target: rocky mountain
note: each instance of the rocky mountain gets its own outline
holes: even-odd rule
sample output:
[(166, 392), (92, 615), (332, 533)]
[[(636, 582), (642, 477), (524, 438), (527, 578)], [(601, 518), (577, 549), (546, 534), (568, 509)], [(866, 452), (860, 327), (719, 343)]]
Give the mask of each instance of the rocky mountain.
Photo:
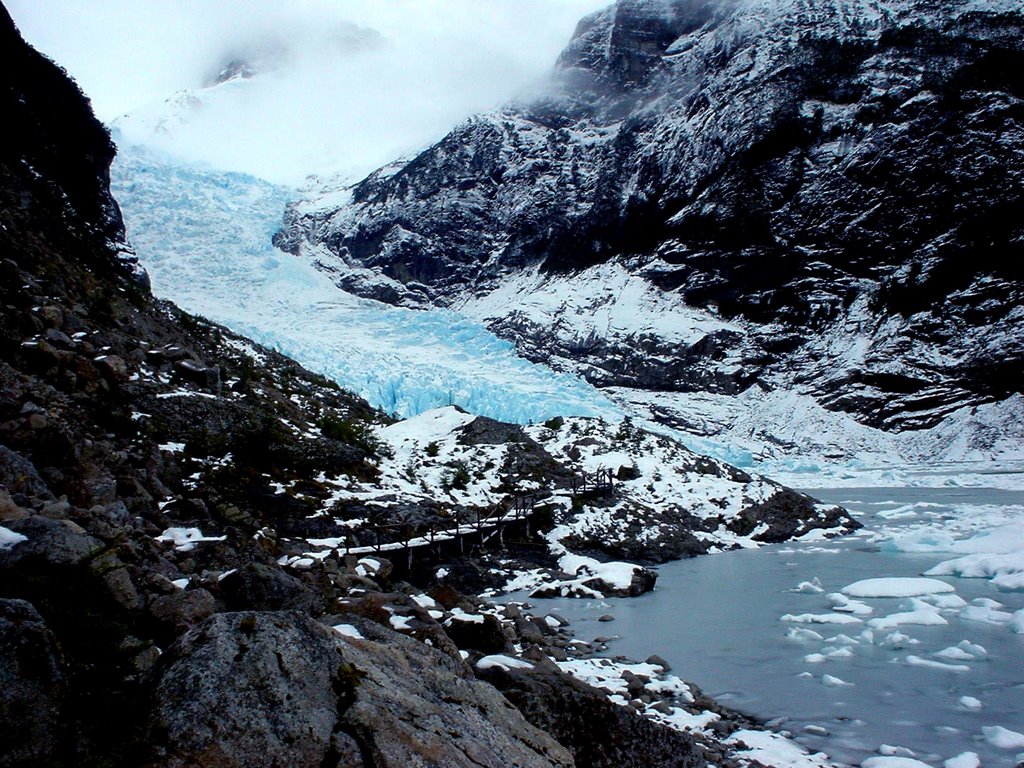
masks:
[[(450, 305), (482, 319), (532, 359), (577, 372), (658, 418), (704, 435), (726, 434), (738, 417), (768, 450), (828, 445), (820, 425), (896, 433), (956, 423), (963, 454), (992, 455), (1019, 415), (1022, 364), (1021, 251), (1024, 235), (1018, 215), (1024, 196), (1024, 15), (1018, 2), (889, 0), (624, 0), (583, 20), (552, 73), (548, 91), (467, 121), (414, 159), (384, 167), (348, 190), (292, 205), (277, 243), (320, 264), (346, 290), (409, 306)], [(805, 429), (785, 435), (786, 406), (764, 404), (780, 391), (800, 401)], [(831, 451), (848, 456), (855, 446), (840, 439)]]
[[(653, 660), (641, 665), (594, 664), (586, 686), (571, 664), (591, 649), (573, 640), (563, 622), (465, 595), (516, 553), (549, 588), (591, 595), (649, 590), (654, 575), (641, 565), (607, 562), (612, 554), (653, 560), (850, 526), (846, 512), (690, 452), (664, 437), (591, 419), (556, 422), (529, 430), (448, 410), (423, 416), (451, 427), (431, 432), (423, 422), (397, 423), (294, 361), (153, 297), (124, 242), (124, 229), (108, 183), (114, 147), (87, 100), (61, 69), (25, 44), (0, 5), (0, 98), (7, 131), (0, 145), (0, 768), (19, 766), (573, 766), (750, 764), (753, 746), (783, 739), (708, 700)], [(420, 572), (379, 555), (447, 522), (466, 543), (466, 519), (503, 509), (518, 488), (549, 500), (544, 514), (535, 509), (532, 532), (509, 528), (505, 554), (478, 529), (464, 556), (451, 551), (421, 558)], [(613, 468), (616, 483), (569, 492), (576, 474)], [(698, 496), (693, 504), (650, 509), (647, 501), (684, 492)], [(658, 471), (641, 461), (657, 448)], [(616, 532), (616, 519), (644, 538)]]

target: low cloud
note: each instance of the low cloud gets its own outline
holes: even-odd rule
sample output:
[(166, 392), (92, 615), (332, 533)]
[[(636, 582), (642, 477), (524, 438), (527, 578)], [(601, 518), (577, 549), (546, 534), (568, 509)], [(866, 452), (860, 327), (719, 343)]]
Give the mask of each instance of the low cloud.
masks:
[[(137, 118), (123, 123), (127, 137), (156, 145), (181, 157), (294, 185), (308, 174), (360, 174), (431, 142), (468, 115), (498, 106), (544, 75), (570, 37), (578, 18), (607, 4), (606, 0), (218, 0), (167, 0), (160, 4), (131, 0), (8, 0), (9, 10), (28, 40), (71, 72), (92, 100), (100, 118), (110, 122), (127, 113)], [(201, 92), (200, 101), (163, 103), (172, 94), (209, 85), (226, 65), (243, 63), (257, 74), (252, 80)]]

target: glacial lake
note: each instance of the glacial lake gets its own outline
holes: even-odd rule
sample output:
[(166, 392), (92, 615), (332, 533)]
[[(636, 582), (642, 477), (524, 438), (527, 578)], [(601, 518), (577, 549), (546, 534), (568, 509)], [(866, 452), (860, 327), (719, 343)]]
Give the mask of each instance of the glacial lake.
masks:
[[(833, 608), (827, 596), (858, 580), (879, 577), (916, 577), (941, 562), (958, 556), (944, 552), (910, 553), (896, 550), (891, 541), (938, 532), (958, 539), (1024, 521), (1022, 492), (980, 488), (914, 488), (817, 488), (809, 492), (826, 502), (843, 504), (866, 526), (852, 536), (823, 541), (792, 543), (707, 556), (660, 566), (656, 591), (634, 599), (583, 600), (573, 599), (533, 600), (536, 613), (555, 612), (569, 619), (578, 638), (614, 637), (607, 653), (640, 660), (657, 653), (671, 664), (673, 673), (698, 685), (721, 702), (787, 729), (808, 750), (825, 752), (834, 760), (855, 765), (887, 746), (911, 749), (918, 759), (935, 766), (966, 751), (977, 752), (986, 768), (1015, 767), (1024, 748), (998, 748), (984, 737), (982, 728), (996, 726), (1024, 733), (1024, 635), (1014, 633), (1005, 616), (1024, 608), (1024, 592), (999, 592), (988, 579), (942, 576), (960, 598), (976, 607), (972, 619), (987, 613), (991, 621), (969, 620), (963, 609), (943, 609), (944, 626), (902, 625), (893, 630), (873, 630), (873, 639), (862, 636), (870, 620), (911, 609), (906, 598), (864, 599), (874, 613), (857, 616), (865, 623), (837, 625), (781, 621), (785, 614), (828, 614)], [(967, 641), (984, 649), (975, 659), (955, 660), (934, 654)], [(822, 640), (787, 637), (802, 628), (820, 634)], [(818, 580), (823, 591), (794, 591), (800, 583)], [(908, 639), (885, 642), (897, 630)], [(614, 622), (597, 621), (604, 614), (614, 615)], [(958, 669), (929, 665), (936, 661)]]

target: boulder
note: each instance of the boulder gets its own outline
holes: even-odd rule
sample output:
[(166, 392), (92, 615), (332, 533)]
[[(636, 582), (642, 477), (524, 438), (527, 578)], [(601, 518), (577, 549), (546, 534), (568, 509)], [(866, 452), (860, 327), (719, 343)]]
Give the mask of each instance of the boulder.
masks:
[(612, 703), (605, 694), (563, 673), (553, 663), (541, 661), (530, 669), (506, 669), (498, 665), (478, 672), (479, 676), (496, 686), (522, 713), (529, 722), (550, 734), (573, 754), (576, 764), (590, 768), (646, 768), (653, 766), (680, 768), (696, 768), (707, 764), (705, 752), (692, 736), (657, 724), (626, 707)]
[(34, 606), (24, 600), (0, 600), (0, 693), (0, 766), (7, 768), (47, 765), (57, 763), (62, 742), (63, 706), (65, 683), (54, 638)]
[(0, 486), (5, 486), (12, 495), (20, 494), (52, 498), (49, 488), (40, 476), (33, 463), (20, 454), (0, 444)]
[(256, 610), (263, 611), (296, 610), (316, 616), (323, 612), (323, 600), (303, 582), (278, 568), (274, 568), (258, 563), (250, 563), (221, 578), (219, 583), (221, 595), (229, 610)]
[(457, 613), (444, 622), (445, 630), (457, 647), (463, 650), (474, 650), (486, 654), (498, 654), (510, 650), (511, 644), (503, 629), (502, 624), (491, 614), (471, 614)]
[(204, 589), (180, 590), (176, 589), (169, 594), (159, 596), (152, 600), (149, 611), (167, 637), (172, 638), (209, 617), (214, 613), (216, 605), (212, 594)]
[(288, 765), (294, 768), (315, 768), (368, 765), (377, 768), (516, 766), (526, 768), (574, 765), (571, 756), (548, 736), (532, 726), (490, 686), (470, 678), (452, 659), (426, 646), (356, 616), (345, 635), (296, 612), (243, 612), (216, 615), (186, 634), (170, 648), (157, 668), (149, 727), (151, 749), (148, 765), (172, 768), (200, 765), (254, 768)]

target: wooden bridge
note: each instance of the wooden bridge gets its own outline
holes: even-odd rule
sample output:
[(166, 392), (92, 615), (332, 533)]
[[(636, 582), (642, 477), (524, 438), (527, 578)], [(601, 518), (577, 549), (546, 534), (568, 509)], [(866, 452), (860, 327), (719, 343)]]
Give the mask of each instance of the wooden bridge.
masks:
[[(307, 539), (308, 543), (322, 550), (305, 555), (316, 557), (377, 554), (383, 556), (406, 555), (408, 569), (412, 568), (414, 550), (425, 550), (440, 559), (443, 548), (463, 554), (469, 549), (484, 547), (496, 538), (499, 547), (505, 547), (504, 535), (509, 528), (514, 527), (520, 530), (524, 538), (530, 538), (530, 524), (536, 513), (538, 501), (556, 496), (546, 491), (539, 491), (516, 494), (490, 508), (451, 513), (451, 525), (446, 519), (427, 526), (404, 523), (381, 525), (366, 524), (346, 536), (322, 539)], [(600, 470), (592, 473), (582, 473), (572, 478), (569, 493), (574, 498), (591, 498), (611, 493), (615, 474), (610, 470)], [(358, 534), (365, 540), (365, 533), (373, 536), (373, 544), (357, 543), (355, 539)]]
[(614, 487), (615, 473), (609, 469), (600, 469), (591, 473), (583, 472), (573, 477), (571, 486), (573, 497), (591, 497), (608, 495), (612, 492)]

